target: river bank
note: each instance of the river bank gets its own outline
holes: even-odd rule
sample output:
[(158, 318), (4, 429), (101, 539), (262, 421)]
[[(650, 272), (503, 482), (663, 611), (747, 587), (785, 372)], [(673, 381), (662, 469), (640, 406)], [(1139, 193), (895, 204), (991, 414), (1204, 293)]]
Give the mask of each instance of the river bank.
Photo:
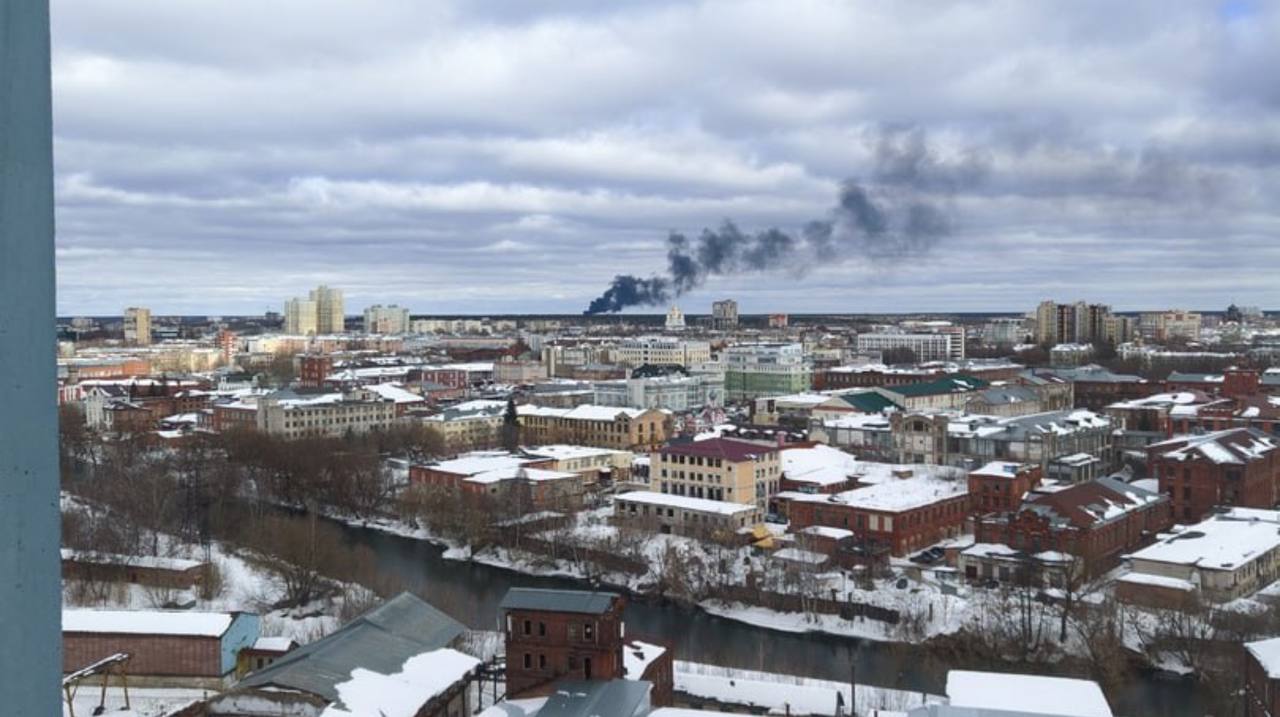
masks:
[[(493, 628), (497, 623), (499, 602), (509, 587), (577, 588), (604, 585), (627, 592), (632, 597), (627, 610), (628, 629), (669, 642), (681, 659), (741, 669), (780, 672), (827, 680), (846, 680), (855, 673), (861, 683), (902, 690), (942, 693), (947, 669), (987, 669), (1082, 676), (1081, 664), (1074, 659), (1051, 664), (1022, 664), (984, 659), (966, 651), (964, 639), (952, 634), (911, 643), (832, 631), (805, 621), (804, 616), (768, 615), (757, 622), (745, 611), (720, 612), (713, 606), (632, 591), (629, 580), (610, 581), (604, 576), (566, 567), (547, 570), (549, 566), (476, 554), (417, 527), (328, 517), (346, 539), (373, 550), (379, 572), (401, 578), (410, 589), (419, 589), (447, 611), (475, 627)], [(1197, 682), (1142, 669), (1108, 692), (1118, 714), (1187, 717), (1204, 714), (1206, 698)], [(790, 630), (780, 623), (782, 619), (793, 620)]]

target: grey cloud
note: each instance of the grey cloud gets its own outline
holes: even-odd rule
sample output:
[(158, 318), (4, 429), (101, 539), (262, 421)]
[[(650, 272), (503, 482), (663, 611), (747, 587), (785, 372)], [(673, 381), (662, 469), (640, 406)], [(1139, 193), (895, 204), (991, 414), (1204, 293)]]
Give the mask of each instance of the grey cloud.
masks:
[[(1238, 302), (1280, 305), (1280, 286), (1268, 281), (1280, 227), (1280, 106), (1273, 81), (1280, 9), (1261, 2), (1244, 16), (1224, 17), (1217, 2), (1133, 2), (1121, 13), (1102, 0), (1066, 4), (809, 2), (797, 5), (731, 0), (610, 5), (567, 0), (537, 6), (489, 2), (274, 2), (246, 8), (219, 3), (65, 1), (54, 6), (56, 147), (59, 182), (60, 311), (111, 312), (145, 299), (159, 311), (260, 311), (320, 278), (347, 287), (352, 302), (402, 301), (421, 311), (578, 310), (620, 271), (668, 268), (668, 232), (690, 237), (687, 252), (700, 262), (699, 231), (729, 219), (746, 242), (730, 255), (711, 243), (705, 265), (737, 269), (703, 272), (681, 300), (700, 304), (716, 293), (736, 292), (749, 310), (821, 309), (855, 303), (871, 309), (1002, 308), (1033, 303), (1050, 282), (1095, 289), (1103, 276), (1139, 303)], [(898, 237), (917, 260), (895, 264), (867, 237)], [(845, 177), (859, 178), (863, 196), (847, 191), (837, 217), (825, 212)], [(1064, 250), (1085, 238), (1106, 249)], [(841, 224), (863, 227), (835, 243)], [(1192, 267), (1204, 276), (1178, 290)]]

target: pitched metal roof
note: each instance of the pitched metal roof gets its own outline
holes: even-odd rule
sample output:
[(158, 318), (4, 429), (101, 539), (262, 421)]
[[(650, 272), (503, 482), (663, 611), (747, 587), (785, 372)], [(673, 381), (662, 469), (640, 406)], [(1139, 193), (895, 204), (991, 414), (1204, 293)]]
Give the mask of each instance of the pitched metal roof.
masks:
[(631, 717), (639, 713), (648, 711), (650, 690), (652, 686), (650, 682), (615, 679), (608, 681), (568, 681), (559, 683), (544, 705), (538, 712), (538, 717)]
[(668, 444), (661, 449), (663, 454), (686, 455), (720, 458), (734, 462), (753, 460), (778, 451), (777, 446), (725, 438), (713, 438), (707, 440)]
[(402, 593), (323, 638), (286, 654), (270, 666), (252, 674), (239, 683), (239, 687), (275, 686), (294, 689), (321, 696), (332, 703), (340, 698), (334, 685), (351, 679), (351, 670), (360, 667), (384, 674), (396, 673), (410, 657), (447, 646), (467, 630), (462, 624), (412, 594)]
[(975, 377), (964, 375), (957, 375), (945, 377), (932, 381), (887, 387), (883, 390), (906, 397), (916, 397), (968, 392), (984, 389), (990, 385), (987, 381)]
[(501, 610), (527, 610), (592, 614), (602, 614), (608, 611), (615, 600), (620, 597), (617, 593), (605, 592), (525, 588), (512, 588), (507, 592), (500, 605)]

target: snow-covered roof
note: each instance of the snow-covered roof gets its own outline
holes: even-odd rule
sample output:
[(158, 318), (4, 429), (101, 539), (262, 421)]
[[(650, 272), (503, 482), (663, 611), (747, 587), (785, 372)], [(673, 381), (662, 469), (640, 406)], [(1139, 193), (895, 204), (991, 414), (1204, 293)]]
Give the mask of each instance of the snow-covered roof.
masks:
[(1170, 536), (1164, 537), (1151, 545), (1130, 555), (1135, 560), (1194, 566), (1204, 569), (1233, 570), (1280, 547), (1280, 511), (1244, 508), (1232, 508), (1225, 513), (1215, 515)]
[(518, 415), (538, 416), (566, 419), (570, 420), (613, 421), (620, 415), (625, 415), (629, 418), (634, 419), (646, 413), (647, 409), (591, 405), (583, 405), (572, 408), (562, 408), (539, 406), (525, 404), (517, 407)]
[(952, 670), (947, 673), (946, 693), (952, 706), (1023, 713), (1050, 715), (1057, 717), (1114, 717), (1099, 684), (1089, 680), (1019, 674)]
[(1116, 583), (1124, 583), (1175, 590), (1182, 592), (1192, 592), (1197, 588), (1192, 582), (1183, 579), (1148, 573), (1130, 571), (1116, 578)]
[(571, 479), (577, 478), (578, 474), (567, 472), (555, 471), (517, 466), (512, 466), (483, 472), (467, 477), (464, 482), (482, 484), (492, 484), (512, 480), (525, 480), (536, 482)]
[(813, 565), (820, 565), (826, 562), (829, 558), (826, 554), (795, 548), (785, 548), (774, 552), (773, 557), (783, 561)]
[(278, 652), (286, 652), (296, 644), (292, 638), (281, 636), (264, 636), (257, 639), (252, 648), (256, 650)]
[(1006, 477), (1012, 478), (1016, 477), (1022, 465), (1016, 462), (998, 461), (991, 461), (980, 468), (972, 472), (973, 475), (987, 476)]
[(797, 497), (797, 501), (836, 503), (867, 510), (886, 512), (903, 512), (967, 494), (967, 481), (942, 479), (929, 475), (920, 475), (908, 478), (892, 480), (831, 495), (808, 495)]
[(784, 448), (780, 455), (783, 473), (786, 478), (793, 481), (821, 485), (836, 485), (846, 483), (857, 472), (858, 462), (854, 456), (826, 445), (820, 444), (811, 447), (801, 448)]
[(385, 399), (389, 399), (398, 404), (420, 403), (426, 401), (423, 397), (405, 389), (398, 383), (392, 382), (390, 383), (383, 383), (366, 386), (365, 389), (374, 393)]
[(844, 529), (817, 525), (804, 528), (798, 531), (799, 534), (815, 536), (837, 540), (841, 540), (852, 537), (854, 535), (853, 531)]
[(558, 460), (568, 460), (578, 458), (586, 458), (617, 454), (623, 452), (610, 449), (588, 446), (561, 444), (553, 444), (527, 448), (527, 452), (540, 456), (544, 456)]
[(80, 551), (63, 548), (61, 552), (61, 559), (65, 561), (156, 569), (183, 571), (201, 567), (204, 563), (192, 560), (154, 556), (138, 556), (108, 553), (93, 551)]
[(1246, 643), (1245, 647), (1259, 663), (1267, 673), (1268, 677), (1272, 679), (1280, 679), (1280, 638), (1272, 638), (1264, 640)]
[(235, 615), (228, 613), (148, 610), (117, 610), (63, 609), (62, 619), (63, 633), (147, 634), (218, 637), (225, 633), (232, 623)]
[(649, 665), (666, 653), (666, 648), (637, 640), (633, 640), (625, 645), (623, 649), (624, 667), (624, 678), (632, 680), (641, 680)]
[(1159, 452), (1162, 457), (1179, 461), (1197, 458), (1205, 458), (1216, 464), (1242, 464), (1258, 459), (1278, 448), (1274, 438), (1256, 429), (1243, 427), (1223, 430), (1201, 435), (1179, 437), (1150, 445), (1149, 449)]
[(715, 513), (723, 515), (736, 515), (741, 513), (753, 511), (756, 507), (752, 504), (743, 504), (714, 500), (703, 499), (648, 491), (632, 491), (617, 495), (615, 499), (620, 500), (708, 513)]
[(398, 673), (386, 675), (362, 668), (352, 670), (350, 679), (335, 685), (341, 701), (329, 706), (321, 713), (321, 717), (362, 717), (368, 715), (379, 715), (383, 717), (414, 717), (431, 700), (442, 694), (482, 664), (480, 660), (449, 648), (443, 648), (408, 658)]
[(537, 460), (526, 456), (513, 454), (503, 451), (479, 451), (461, 455), (453, 459), (436, 462), (426, 466), (433, 470), (461, 475), (472, 476), (487, 472), (515, 468)]

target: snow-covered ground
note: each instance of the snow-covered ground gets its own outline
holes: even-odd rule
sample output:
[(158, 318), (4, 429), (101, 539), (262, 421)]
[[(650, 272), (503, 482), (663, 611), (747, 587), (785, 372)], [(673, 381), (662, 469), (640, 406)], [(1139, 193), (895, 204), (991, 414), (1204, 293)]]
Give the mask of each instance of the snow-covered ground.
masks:
[[(368, 592), (359, 586), (347, 585), (335, 596), (286, 610), (272, 608), (285, 594), (280, 579), (266, 567), (266, 562), (251, 552), (215, 542), (210, 545), (208, 559), (218, 570), (220, 589), (206, 599), (199, 590), (158, 588), (126, 583), (114, 583), (99, 590), (87, 591), (76, 580), (63, 581), (63, 607), (103, 608), (144, 610), (178, 606), (195, 611), (246, 611), (262, 614), (261, 635), (289, 637), (303, 645), (329, 633), (339, 626), (342, 604), (348, 594), (363, 596)], [(165, 557), (205, 561), (205, 552), (201, 546), (184, 544), (169, 536), (160, 536), (161, 552)], [(97, 510), (83, 500), (63, 495), (63, 510)]]
[[(75, 717), (84, 717), (94, 714), (94, 710), (101, 704), (105, 707), (103, 714), (115, 717), (163, 717), (208, 697), (213, 693), (206, 690), (171, 688), (147, 688), (129, 687), (128, 692), (129, 709), (125, 710), (125, 699), (124, 690), (112, 683), (103, 696), (100, 680), (90, 679), (78, 690), (72, 702)], [(63, 698), (62, 713), (65, 717), (71, 717), (71, 713)]]

